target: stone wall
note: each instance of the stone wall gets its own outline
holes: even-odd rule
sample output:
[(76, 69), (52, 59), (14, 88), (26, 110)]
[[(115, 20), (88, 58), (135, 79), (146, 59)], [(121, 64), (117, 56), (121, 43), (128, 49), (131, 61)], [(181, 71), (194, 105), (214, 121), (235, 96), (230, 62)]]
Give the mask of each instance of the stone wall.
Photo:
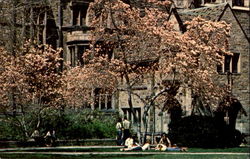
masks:
[[(238, 97), (243, 106), (248, 113), (248, 117), (243, 116), (239, 116), (239, 119), (236, 126), (240, 128), (244, 132), (249, 132), (250, 100), (249, 99), (250, 95), (249, 80), (250, 82), (249, 71), (250, 73), (249, 66), (249, 44), (246, 38), (237, 22), (234, 17), (230, 9), (227, 9), (224, 14), (221, 20), (225, 21), (232, 24), (232, 27), (230, 43), (230, 50), (235, 53), (240, 53), (240, 74), (233, 74), (233, 84), (232, 88), (234, 95)], [(163, 113), (161, 117), (159, 109), (155, 111), (154, 116), (152, 113), (153, 110), (151, 110), (150, 117), (150, 123), (155, 122), (156, 126), (155, 131), (163, 131), (167, 132), (167, 125), (169, 121), (169, 117), (167, 113)], [(236, 16), (238, 17), (241, 24), (249, 38), (250, 33), (249, 26), (249, 12), (245, 11), (244, 12), (236, 10), (234, 10)], [(122, 115), (122, 108), (128, 108), (127, 99), (127, 93), (124, 91), (120, 91), (116, 96), (117, 100), (113, 102), (116, 109), (117, 107)], [(74, 32), (69, 32), (65, 34), (65, 41), (84, 40), (88, 40), (89, 38), (87, 34), (81, 31), (72, 31)], [(71, 26), (71, 16), (70, 3), (65, 7), (64, 14), (64, 26)], [(136, 91), (140, 96), (144, 97), (150, 94), (152, 90), (151, 88), (151, 84), (149, 81), (145, 85), (145, 89)], [(137, 97), (133, 96), (133, 103), (135, 107), (141, 109), (141, 114), (143, 114), (143, 105)], [(226, 74), (218, 76), (221, 83), (227, 83), (227, 78)], [(191, 100), (184, 97), (182, 99), (184, 103), (190, 103), (185, 106), (190, 106)], [(163, 122), (164, 126), (161, 126)], [(152, 130), (152, 127), (149, 128)]]
[(67, 35), (67, 40), (70, 41), (84, 40), (89, 41), (91, 36), (90, 35), (89, 33), (81, 31), (71, 31), (73, 32), (68, 32)]
[(235, 15), (239, 21), (244, 30), (247, 35), (247, 36), (250, 40), (250, 10), (247, 11), (243, 10), (239, 10), (233, 9), (233, 11)]
[[(248, 41), (237, 22), (232, 13), (231, 10), (227, 9), (224, 14), (221, 20), (223, 20), (232, 25), (231, 29), (230, 46), (230, 51), (234, 53), (240, 53), (240, 72), (237, 74), (233, 74), (232, 92), (240, 101), (244, 108), (248, 114), (248, 116), (239, 115), (238, 118), (237, 122), (237, 126), (241, 124), (242, 122), (242, 127), (245, 127), (241, 130), (245, 133), (249, 133), (250, 131), (249, 127), (250, 105), (250, 90), (249, 86), (250, 78), (250, 70), (249, 66), (250, 62), (249, 49), (250, 49)], [(220, 79), (222, 83), (226, 83), (227, 79), (226, 75), (221, 75)]]

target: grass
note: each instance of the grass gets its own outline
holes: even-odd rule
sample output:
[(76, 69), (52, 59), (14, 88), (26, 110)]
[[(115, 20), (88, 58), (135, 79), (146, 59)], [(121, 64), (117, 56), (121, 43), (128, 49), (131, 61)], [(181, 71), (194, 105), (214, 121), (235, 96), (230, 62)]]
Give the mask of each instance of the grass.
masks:
[(40, 154), (34, 155), (21, 154), (19, 155), (13, 154), (9, 154), (7, 155), (0, 155), (0, 158), (3, 159), (81, 159), (85, 158), (98, 159), (165, 159), (163, 158), (171, 159), (175, 159), (179, 158), (184, 159), (249, 159), (249, 154), (241, 155), (230, 155), (220, 154), (204, 155), (180, 154), (167, 154), (161, 155), (163, 154), (155, 155), (81, 155), (77, 156), (71, 155), (70, 156), (64, 155), (38, 155)]
[[(22, 149), (22, 148), (14, 150), (8, 150), (11, 151), (17, 151), (22, 152), (26, 151), (31, 152), (118, 152), (120, 151), (119, 148), (88, 148), (84, 147), (80, 148), (73, 148), (75, 147), (64, 149), (66, 148), (62, 148), (52, 147), (48, 149), (44, 148), (34, 149)], [(236, 147), (234, 148), (220, 148), (212, 149), (194, 148), (190, 148), (189, 147), (188, 152), (232, 152), (245, 153), (249, 153), (250, 151), (250, 149), (247, 147)], [(156, 152), (155, 150), (151, 149), (152, 150), (147, 150), (147, 152)], [(159, 153), (161, 153), (160, 151)]]
[(244, 153), (248, 153), (250, 152), (248, 147), (237, 147), (233, 148), (221, 148), (211, 149), (195, 148), (190, 148), (189, 147), (188, 152), (233, 152)]
[[(157, 155), (147, 154), (140, 154), (140, 153), (132, 155), (130, 154), (99, 154), (77, 155), (73, 153), (73, 154), (69, 155), (65, 155), (39, 154), (39, 152), (118, 152), (119, 152), (119, 148), (74, 148), (68, 149), (52, 148), (48, 150), (44, 149), (36, 150), (30, 151), (32, 150), (18, 150), (18, 152), (22, 152), (25, 153), (26, 151), (31, 152), (38, 152), (37, 154), (4, 154), (0, 154), (0, 159), (80, 159), (84, 158), (99, 159), (164, 159), (162, 158), (173, 159), (179, 158), (186, 159), (248, 159), (250, 158), (249, 153), (249, 148), (245, 147), (239, 147), (237, 148), (214, 149), (191, 148), (188, 149), (188, 152), (198, 153), (199, 152), (221, 152), (242, 153), (246, 153), (244, 154), (182, 154), (182, 152), (180, 152), (176, 154), (168, 154), (161, 152), (160, 151)], [(155, 150), (149, 150), (146, 152), (155, 152)]]

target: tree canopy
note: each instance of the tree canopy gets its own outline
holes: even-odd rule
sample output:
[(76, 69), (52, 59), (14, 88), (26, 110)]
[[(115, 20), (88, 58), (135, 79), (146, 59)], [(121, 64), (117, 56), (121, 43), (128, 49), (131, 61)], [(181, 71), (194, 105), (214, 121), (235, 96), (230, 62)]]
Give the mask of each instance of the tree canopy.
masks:
[[(133, 109), (132, 95), (137, 96), (146, 106), (158, 99), (166, 102), (169, 98), (174, 98), (176, 92), (170, 91), (175, 89), (174, 85), (189, 87), (192, 91), (192, 94), (200, 96), (205, 102), (210, 104), (220, 99), (223, 95), (225, 91), (214, 81), (214, 77), (217, 73), (216, 66), (222, 64), (224, 55), (229, 54), (228, 50), (228, 39), (230, 31), (230, 26), (224, 22), (217, 22), (207, 21), (199, 17), (195, 18), (191, 21), (186, 23), (187, 27), (187, 31), (182, 33), (174, 29), (174, 24), (168, 21), (168, 12), (167, 8), (172, 4), (168, 1), (147, 1), (145, 7), (138, 7), (120, 0), (98, 0), (90, 4), (89, 11), (91, 27), (95, 28), (91, 33), (93, 42), (90, 48), (84, 55), (85, 65), (81, 66), (82, 71), (75, 77), (79, 77), (78, 75), (82, 74), (82, 79), (87, 78), (89, 82), (91, 77), (93, 86), (106, 88), (108, 85), (106, 76), (96, 76), (97, 69), (94, 71), (89, 67), (94, 68), (101, 66), (102, 73), (106, 71), (105, 75), (111, 75), (118, 80), (112, 80), (111, 85), (114, 86), (113, 82), (121, 81), (122, 78), (125, 81), (122, 89), (127, 91), (128, 95), (128, 105)], [(146, 74), (154, 74), (156, 79), (155, 85), (158, 89), (157, 93), (149, 94), (150, 100), (142, 98), (131, 89), (144, 79)], [(78, 85), (71, 86), (74, 90), (83, 93), (79, 97), (84, 95), (83, 88)], [(112, 67), (106, 67), (107, 62)], [(118, 89), (114, 87), (108, 87), (114, 90)], [(169, 106), (165, 104), (164, 107)]]

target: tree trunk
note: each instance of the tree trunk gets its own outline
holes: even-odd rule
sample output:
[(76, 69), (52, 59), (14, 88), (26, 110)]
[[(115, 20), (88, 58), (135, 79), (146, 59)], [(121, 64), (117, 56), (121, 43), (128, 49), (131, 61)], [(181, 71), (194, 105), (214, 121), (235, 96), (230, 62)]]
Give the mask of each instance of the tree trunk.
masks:
[(139, 122), (138, 121), (138, 117), (137, 119), (136, 113), (133, 107), (132, 96), (132, 87), (131, 87), (129, 78), (127, 74), (125, 74), (126, 83), (128, 95), (128, 104), (131, 111), (133, 115), (135, 123)]
[[(58, 31), (59, 35), (58, 44), (58, 48), (63, 48), (63, 34), (62, 30), (63, 22), (63, 11), (62, 6), (63, 8), (62, 4), (63, 6), (62, 0), (59, 1), (58, 12)], [(60, 71), (64, 70), (63, 69), (63, 60), (62, 60), (60, 64)], [(61, 58), (63, 59), (63, 50), (61, 50), (60, 55)]]

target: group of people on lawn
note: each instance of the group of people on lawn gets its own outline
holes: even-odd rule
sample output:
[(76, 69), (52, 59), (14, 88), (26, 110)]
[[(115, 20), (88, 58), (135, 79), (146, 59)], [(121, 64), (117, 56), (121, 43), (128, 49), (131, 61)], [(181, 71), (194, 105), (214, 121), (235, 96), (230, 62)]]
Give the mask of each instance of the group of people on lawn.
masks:
[[(116, 123), (117, 135), (117, 144), (119, 145), (123, 145), (124, 147), (125, 148), (121, 148), (120, 151), (144, 151), (150, 149), (150, 142), (148, 141), (146, 141), (144, 145), (141, 145), (136, 142), (136, 136), (132, 136), (130, 133), (130, 123), (127, 118), (125, 116), (123, 122), (121, 118), (118, 119), (117, 125)], [(167, 134), (166, 133), (162, 133), (160, 141), (157, 144), (155, 148), (155, 150), (162, 151), (187, 151), (187, 147), (177, 147), (177, 145), (175, 144), (171, 145), (171, 142), (167, 136)]]
[(38, 130), (36, 129), (32, 134), (31, 136), (34, 140), (36, 144), (41, 145), (41, 146), (45, 144), (45, 146), (53, 146), (55, 143), (56, 138), (55, 134), (55, 130), (54, 129), (52, 130), (48, 130), (45, 136), (41, 136)]

